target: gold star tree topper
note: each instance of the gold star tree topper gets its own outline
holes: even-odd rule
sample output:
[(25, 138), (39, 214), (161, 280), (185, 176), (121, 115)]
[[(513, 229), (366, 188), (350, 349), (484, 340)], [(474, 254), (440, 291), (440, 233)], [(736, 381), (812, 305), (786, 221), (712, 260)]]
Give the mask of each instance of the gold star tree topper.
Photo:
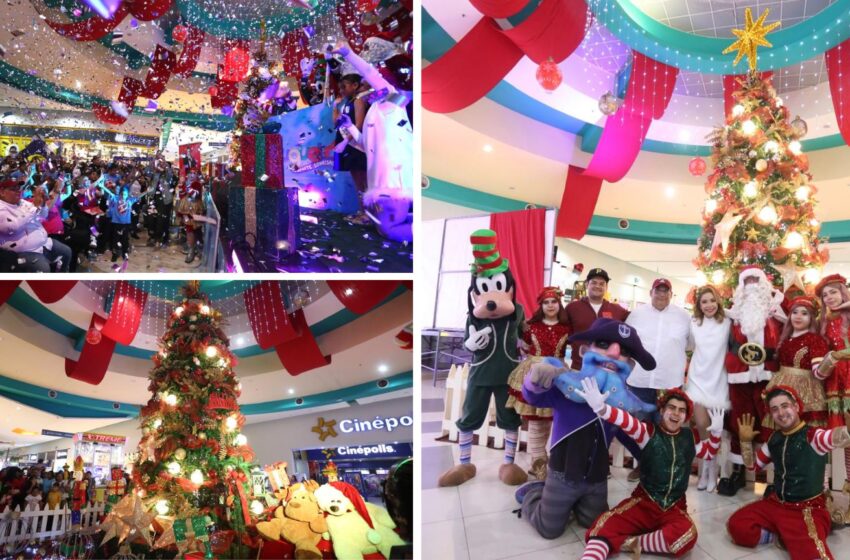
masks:
[(766, 8), (756, 21), (753, 21), (752, 12), (750, 8), (746, 8), (745, 13), (745, 29), (733, 29), (732, 32), (738, 39), (723, 51), (724, 54), (737, 50), (737, 55), (732, 65), (736, 66), (743, 56), (747, 56), (750, 71), (756, 71), (757, 55), (757, 46), (772, 47), (772, 44), (766, 40), (765, 35), (781, 25), (780, 21), (764, 26), (764, 22), (770, 10)]

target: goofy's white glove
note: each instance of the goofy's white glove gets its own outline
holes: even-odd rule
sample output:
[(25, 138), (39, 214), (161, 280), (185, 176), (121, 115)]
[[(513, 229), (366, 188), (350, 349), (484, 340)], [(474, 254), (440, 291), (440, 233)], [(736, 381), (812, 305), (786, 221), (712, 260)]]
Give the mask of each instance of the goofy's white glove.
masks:
[(609, 395), (609, 392), (601, 393), (598, 387), (596, 379), (592, 377), (588, 377), (581, 380), (582, 390), (575, 389), (575, 393), (584, 398), (584, 399), (593, 411), (598, 414), (604, 411), (606, 404), (605, 402)]
[(710, 423), (707, 430), (713, 435), (720, 438), (723, 427), (723, 423), (725, 411), (721, 408), (713, 408), (708, 410), (708, 412), (710, 419)]
[(484, 349), (489, 345), (490, 339), (491, 327), (487, 326), (480, 330), (476, 330), (474, 325), (469, 325), (469, 337), (464, 341), (464, 345), (469, 351), (474, 352)]

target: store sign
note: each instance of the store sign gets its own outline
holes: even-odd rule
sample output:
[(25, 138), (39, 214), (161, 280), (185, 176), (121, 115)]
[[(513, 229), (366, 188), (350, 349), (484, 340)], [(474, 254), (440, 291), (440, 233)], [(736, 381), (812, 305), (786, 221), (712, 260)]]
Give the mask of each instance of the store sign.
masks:
[(369, 431), (384, 430), (391, 432), (400, 426), (408, 427), (413, 425), (413, 418), (409, 414), (397, 417), (389, 417), (383, 418), (379, 416), (372, 420), (346, 419), (339, 422), (339, 430), (344, 433), (364, 432)]
[[(342, 446), (331, 448), (333, 452), (331, 456), (335, 462), (344, 460), (400, 458), (409, 457), (413, 456), (412, 445), (413, 444), (403, 442), (399, 443), (393, 443), (366, 445), (360, 445)], [(312, 461), (318, 461), (324, 463), (328, 460), (325, 449), (306, 449), (307, 460)]]
[(113, 435), (94, 433), (83, 433), (80, 441), (123, 445), (126, 441), (126, 437)]
[(41, 435), (46, 436), (58, 437), (63, 438), (73, 438), (75, 434), (71, 433), (63, 432), (43, 429), (41, 432)]

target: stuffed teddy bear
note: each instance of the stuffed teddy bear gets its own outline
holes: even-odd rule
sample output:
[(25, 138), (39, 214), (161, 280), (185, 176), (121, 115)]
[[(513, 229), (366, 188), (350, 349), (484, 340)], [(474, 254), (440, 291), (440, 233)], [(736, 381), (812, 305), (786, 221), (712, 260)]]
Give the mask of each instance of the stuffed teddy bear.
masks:
[(327, 538), (328, 527), (323, 513), (319, 507), (314, 492), (318, 485), (314, 480), (304, 483), (298, 483), (288, 487), (284, 499), (284, 506), (276, 508), (275, 517), (271, 521), (257, 523), (258, 532), (264, 537), (270, 540), (277, 540), (281, 538), (295, 545), (295, 558), (302, 559), (322, 559), (322, 554), (317, 547), (322, 537)]
[(385, 509), (370, 503), (365, 502), (356, 489), (348, 483), (340, 482), (331, 482), (320, 487), (315, 493), (320, 508), (328, 514), (326, 520), (332, 543), (334, 553), (337, 558), (349, 560), (362, 559), (364, 555), (379, 552), (386, 558), (390, 558), (390, 551), (394, 546), (406, 544), (394, 531), (395, 524)]

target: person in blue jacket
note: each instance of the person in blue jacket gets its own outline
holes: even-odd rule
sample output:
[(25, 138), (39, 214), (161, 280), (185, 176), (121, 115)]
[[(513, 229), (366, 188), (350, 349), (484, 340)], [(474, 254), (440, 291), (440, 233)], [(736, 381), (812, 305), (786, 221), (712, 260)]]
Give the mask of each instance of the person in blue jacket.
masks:
[(108, 209), (108, 215), (112, 223), (112, 263), (117, 262), (119, 255), (126, 261), (129, 254), (129, 235), (132, 219), (132, 208), (135, 203), (152, 193), (151, 189), (138, 196), (130, 196), (131, 185), (125, 184), (117, 186), (117, 192), (113, 192), (104, 184), (99, 187), (109, 196)]

